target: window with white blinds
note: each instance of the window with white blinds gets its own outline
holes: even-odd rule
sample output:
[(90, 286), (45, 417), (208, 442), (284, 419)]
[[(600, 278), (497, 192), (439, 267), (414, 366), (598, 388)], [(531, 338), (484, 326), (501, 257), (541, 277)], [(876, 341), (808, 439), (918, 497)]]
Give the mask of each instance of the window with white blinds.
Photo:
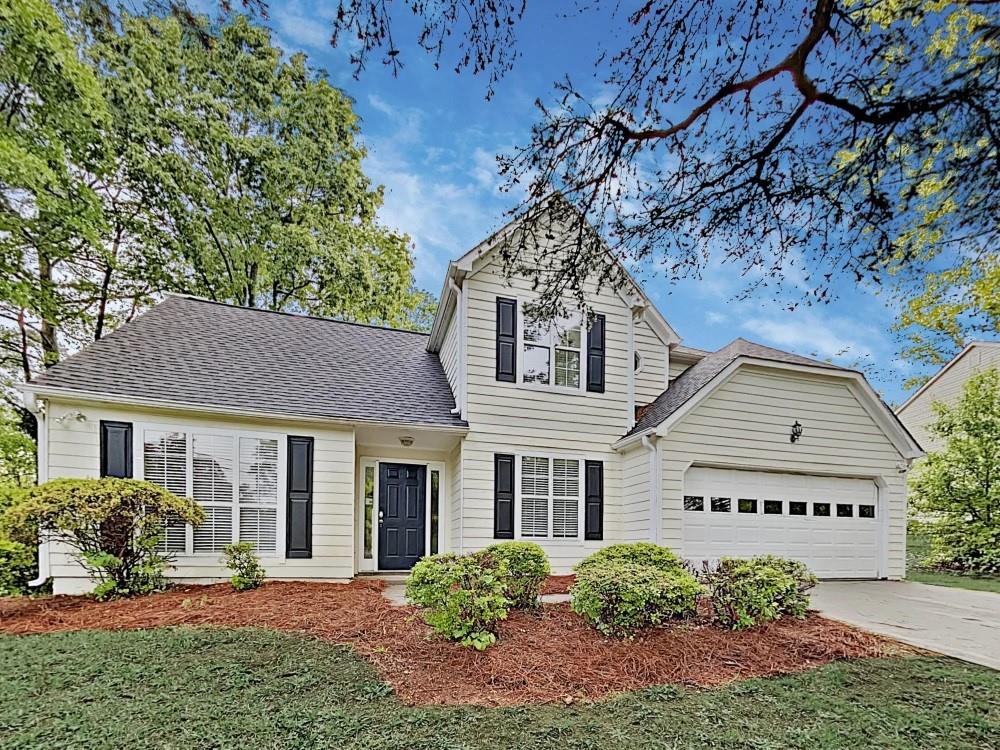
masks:
[(163, 553), (220, 553), (225, 545), (235, 541), (251, 542), (259, 553), (278, 553), (282, 494), (279, 476), (279, 442), (277, 438), (236, 433), (143, 429), (143, 477), (179, 495), (192, 497), (205, 511), (205, 521), (194, 529), (178, 521), (168, 521), (159, 548)]
[(522, 456), (520, 460), (519, 511), (520, 536), (526, 538), (579, 538), (580, 506), (582, 501), (581, 484), (581, 461), (574, 459)]

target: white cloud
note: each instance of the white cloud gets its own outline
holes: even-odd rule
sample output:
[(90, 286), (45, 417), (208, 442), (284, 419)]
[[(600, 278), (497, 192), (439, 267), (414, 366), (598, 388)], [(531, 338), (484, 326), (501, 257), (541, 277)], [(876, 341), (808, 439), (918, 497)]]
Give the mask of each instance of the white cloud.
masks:
[(710, 324), (717, 325), (727, 322), (729, 318), (725, 314), (713, 311), (708, 311), (705, 316), (705, 320)]

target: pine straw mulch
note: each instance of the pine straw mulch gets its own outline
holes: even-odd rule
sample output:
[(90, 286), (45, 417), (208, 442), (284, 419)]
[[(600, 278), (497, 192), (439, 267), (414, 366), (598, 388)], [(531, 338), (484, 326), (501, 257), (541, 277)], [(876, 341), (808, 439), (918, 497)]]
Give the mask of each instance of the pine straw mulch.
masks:
[(349, 584), (289, 582), (269, 582), (256, 591), (234, 592), (228, 584), (177, 587), (165, 593), (101, 604), (85, 597), (0, 599), (0, 633), (29, 634), (92, 629), (114, 630), (183, 625), (258, 627), (309, 634), (339, 644), (350, 645), (372, 664), (405, 704), (413, 705), (506, 705), (600, 699), (608, 695), (666, 683), (711, 687), (742, 679), (799, 672), (839, 659), (876, 657), (900, 651), (894, 643), (813, 614), (804, 620), (785, 620), (737, 634), (700, 621), (648, 631), (629, 643), (602, 637), (564, 604), (545, 605), (539, 614), (513, 612), (500, 629), (500, 642), (483, 654), (434, 637), (413, 608), (393, 606), (381, 593), (384, 584), (378, 581), (356, 581)]

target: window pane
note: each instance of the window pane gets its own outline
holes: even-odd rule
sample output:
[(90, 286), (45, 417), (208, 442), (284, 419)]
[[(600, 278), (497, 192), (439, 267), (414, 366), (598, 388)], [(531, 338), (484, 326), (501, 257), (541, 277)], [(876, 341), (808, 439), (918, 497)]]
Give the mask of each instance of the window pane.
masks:
[(226, 435), (194, 435), (192, 440), (193, 498), (200, 503), (233, 503), (233, 437)]
[(783, 502), (779, 500), (764, 500), (763, 509), (764, 514), (782, 514), (783, 510), (782, 508)]
[(555, 385), (575, 388), (579, 388), (580, 382), (580, 355), (579, 351), (571, 351), (563, 349), (556, 349), (555, 357), (556, 361), (555, 374)]
[(574, 538), (578, 536), (579, 518), (580, 469), (578, 460), (553, 459), (553, 523), (552, 536), (556, 538)]
[(731, 498), (725, 497), (711, 497), (711, 512), (731, 512)]
[(738, 501), (738, 513), (755, 514), (757, 513), (758, 504), (756, 499), (740, 498)]
[(160, 486), (180, 496), (187, 496), (187, 438), (185, 433), (179, 432), (145, 431), (143, 449), (144, 479)]
[(858, 516), (862, 518), (875, 518), (875, 505), (858, 505)]
[(836, 513), (837, 517), (842, 518), (849, 517), (853, 517), (853, 506), (850, 504), (842, 504), (838, 503), (836, 507)]
[(523, 377), (523, 382), (549, 384), (550, 348), (525, 344), (522, 369)]
[(830, 515), (830, 503), (813, 503), (813, 515), (826, 517)]
[(560, 329), (558, 339), (558, 346), (580, 349), (582, 337), (580, 326), (564, 329)]
[(178, 518), (170, 516), (166, 520), (156, 547), (156, 551), (162, 554), (175, 553), (182, 553), (186, 552), (186, 544), (187, 524), (183, 522)]
[(437, 554), (439, 543), (438, 539), (439, 531), (439, 510), (440, 488), (440, 473), (436, 470), (431, 470), (430, 499), (431, 508), (430, 549), (430, 554)]
[(548, 537), (549, 468), (549, 458), (523, 457), (521, 461), (521, 534), (526, 537)]
[(277, 543), (276, 533), (277, 529), (277, 508), (253, 508), (241, 507), (239, 511), (239, 537), (241, 542), (250, 542), (258, 553), (276, 553)]
[(523, 337), (524, 341), (544, 344), (547, 347), (550, 341), (550, 325), (546, 322), (539, 322), (530, 320), (526, 318), (524, 324)]
[(801, 515), (803, 516), (807, 514), (807, 503), (803, 501), (791, 501), (789, 504), (789, 515)]
[(373, 553), (372, 532), (374, 497), (374, 466), (366, 466), (364, 472), (364, 559), (372, 559)]
[(239, 503), (244, 504), (259, 504), (276, 506), (278, 501), (278, 440), (247, 437), (241, 437), (239, 459)]
[(204, 506), (205, 516), (205, 521), (200, 525), (194, 528), (194, 552), (198, 553), (209, 552), (221, 552), (223, 547), (231, 542), (233, 537), (233, 524), (232, 507), (212, 506)]
[(684, 496), (684, 509), (687, 511), (704, 511), (704, 498), (701, 496)]

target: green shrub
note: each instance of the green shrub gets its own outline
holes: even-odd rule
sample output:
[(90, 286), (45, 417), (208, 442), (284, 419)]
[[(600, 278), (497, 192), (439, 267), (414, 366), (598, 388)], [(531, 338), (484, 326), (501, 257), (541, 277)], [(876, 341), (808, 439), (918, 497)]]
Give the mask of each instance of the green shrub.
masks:
[(147, 593), (163, 587), (167, 560), (157, 553), (156, 547), (167, 519), (174, 518), (186, 523), (199, 524), (204, 516), (202, 509), (189, 499), (179, 497), (152, 483), (131, 479), (104, 478), (100, 479), (56, 479), (35, 488), (5, 511), (2, 525), (12, 540), (29, 546), (36, 543), (39, 533), (45, 534), (48, 539), (67, 545), (95, 582), (94, 596), (102, 599)]
[(28, 588), (27, 584), (35, 577), (36, 567), (35, 555), (32, 549), (25, 545), (2, 538), (0, 538), (0, 596), (12, 596), (21, 594), (26, 592)]
[(541, 589), (551, 570), (546, 554), (539, 545), (531, 542), (504, 542), (487, 547), (483, 552), (505, 563), (507, 573), (504, 579), (504, 595), (509, 601), (511, 607), (518, 609), (530, 609), (538, 606)]
[(227, 544), (223, 549), (226, 566), (235, 573), (230, 580), (234, 589), (240, 591), (256, 589), (263, 583), (266, 573), (254, 551), (253, 544), (246, 542)]
[(602, 567), (607, 564), (611, 564), (620, 562), (648, 566), (666, 572), (672, 572), (684, 569), (684, 563), (669, 548), (646, 542), (616, 544), (604, 547), (589, 556), (576, 565), (573, 570), (579, 574), (591, 566)]
[(762, 556), (748, 559), (723, 558), (715, 569), (705, 575), (710, 590), (713, 610), (718, 621), (725, 626), (737, 630), (746, 629), (785, 616), (803, 617), (807, 611), (809, 598), (806, 592), (816, 584), (816, 577), (800, 562), (772, 556)]
[(576, 580), (570, 589), (572, 609), (604, 634), (625, 637), (642, 628), (659, 625), (671, 619), (689, 616), (695, 612), (701, 587), (694, 575), (678, 567), (668, 570), (631, 562), (615, 561), (599, 565), (589, 564), (579, 569)]
[(505, 561), (484, 551), (476, 554), (460, 557), (449, 554), (436, 555), (424, 558), (415, 565), (406, 586), (407, 597), (416, 604), (425, 608), (424, 619), (440, 635), (481, 651), (496, 642), (496, 629), (499, 622), (507, 617), (510, 604), (504, 593), (504, 582), (508, 574)]

